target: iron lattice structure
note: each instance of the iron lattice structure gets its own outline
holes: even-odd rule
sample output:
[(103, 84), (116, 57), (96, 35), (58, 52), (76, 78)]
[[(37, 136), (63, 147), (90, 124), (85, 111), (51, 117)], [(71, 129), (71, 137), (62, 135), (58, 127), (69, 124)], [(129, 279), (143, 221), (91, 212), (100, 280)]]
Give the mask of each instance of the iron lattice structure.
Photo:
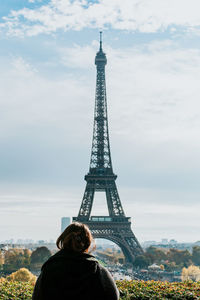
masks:
[[(103, 238), (108, 239), (120, 246), (125, 256), (127, 262), (133, 263), (135, 256), (139, 255), (143, 253), (142, 249), (131, 229), (131, 222), (130, 218), (126, 217), (120, 200), (115, 181), (117, 177), (113, 172), (111, 157), (108, 128), (107, 105), (106, 91), (105, 72), (105, 66), (107, 62), (106, 56), (102, 49), (102, 45), (101, 32), (100, 34), (100, 47), (95, 58), (95, 64), (97, 69), (96, 90), (95, 104), (94, 121), (92, 147), (89, 172), (85, 177), (87, 183), (78, 216), (73, 218), (73, 221), (78, 221), (87, 224), (92, 232), (94, 238)], [(105, 192), (108, 208), (109, 216), (98, 216), (92, 217), (91, 213), (94, 197), (96, 191), (100, 191)]]

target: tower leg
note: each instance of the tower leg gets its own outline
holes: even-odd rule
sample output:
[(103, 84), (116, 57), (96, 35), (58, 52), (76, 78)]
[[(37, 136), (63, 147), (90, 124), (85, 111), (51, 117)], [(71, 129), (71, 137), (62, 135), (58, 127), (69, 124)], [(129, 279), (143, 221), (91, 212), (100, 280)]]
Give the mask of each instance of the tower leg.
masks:
[(91, 231), (94, 238), (101, 238), (109, 240), (113, 242), (118, 245), (121, 249), (125, 257), (126, 261), (127, 262), (133, 264), (134, 261), (136, 256), (141, 255), (143, 254), (143, 250), (140, 245), (132, 231), (130, 226), (130, 222), (97, 222), (90, 221), (88, 222), (84, 223), (88, 225)]
[(94, 192), (95, 192), (93, 184), (92, 184), (88, 182), (87, 183), (84, 194), (83, 198), (79, 212), (78, 217), (81, 220), (79, 221), (89, 220), (90, 215), (93, 203), (94, 196)]

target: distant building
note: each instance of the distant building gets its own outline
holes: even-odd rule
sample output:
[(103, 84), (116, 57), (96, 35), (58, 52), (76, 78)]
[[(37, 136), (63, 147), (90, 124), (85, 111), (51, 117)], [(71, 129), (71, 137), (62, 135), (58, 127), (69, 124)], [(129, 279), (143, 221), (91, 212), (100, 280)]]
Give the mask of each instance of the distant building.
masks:
[(158, 242), (151, 240), (153, 241), (144, 241), (142, 244), (143, 248), (147, 248), (153, 245), (154, 245), (154, 246), (158, 244)]
[(172, 239), (169, 241), (169, 245), (170, 244), (174, 245), (178, 243), (176, 240)]
[(47, 242), (43, 240), (39, 240), (36, 242), (40, 245), (43, 245)]
[(71, 218), (69, 217), (62, 217), (61, 220), (61, 233), (64, 231), (67, 226), (71, 224)]
[(153, 265), (148, 266), (148, 269), (151, 270), (161, 270), (161, 267), (155, 263), (151, 264)]
[(200, 241), (198, 241), (194, 243), (194, 246), (200, 246)]
[(161, 244), (167, 245), (168, 243), (168, 239), (162, 239), (161, 242)]

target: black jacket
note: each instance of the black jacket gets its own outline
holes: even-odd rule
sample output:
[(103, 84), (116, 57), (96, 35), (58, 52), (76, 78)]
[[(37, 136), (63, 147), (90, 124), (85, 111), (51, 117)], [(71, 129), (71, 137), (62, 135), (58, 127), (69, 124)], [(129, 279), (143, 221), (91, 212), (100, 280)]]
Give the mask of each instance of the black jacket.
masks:
[(98, 263), (94, 256), (84, 253), (78, 253), (63, 249), (58, 252), (47, 260), (42, 267), (41, 273), (37, 280), (33, 293), (32, 300), (119, 300), (119, 293), (115, 284), (115, 283), (110, 274), (105, 268)]

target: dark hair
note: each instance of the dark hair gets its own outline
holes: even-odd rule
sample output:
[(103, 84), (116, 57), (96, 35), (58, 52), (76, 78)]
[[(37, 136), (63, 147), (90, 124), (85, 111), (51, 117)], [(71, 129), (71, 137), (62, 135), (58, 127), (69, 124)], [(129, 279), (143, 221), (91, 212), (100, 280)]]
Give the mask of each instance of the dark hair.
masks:
[(83, 252), (89, 248), (93, 240), (92, 234), (91, 233), (87, 225), (78, 222), (74, 222), (68, 226), (58, 238), (56, 244), (59, 249), (69, 249), (78, 252)]

